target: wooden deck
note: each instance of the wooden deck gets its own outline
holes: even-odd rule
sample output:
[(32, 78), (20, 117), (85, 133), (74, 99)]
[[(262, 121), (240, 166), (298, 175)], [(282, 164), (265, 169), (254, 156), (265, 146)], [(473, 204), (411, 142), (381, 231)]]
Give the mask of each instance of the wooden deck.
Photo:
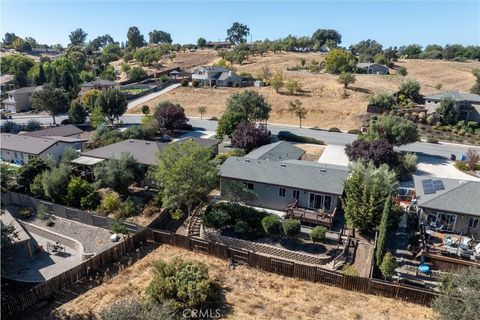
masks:
[(291, 218), (299, 220), (303, 222), (315, 225), (321, 225), (325, 226), (329, 228), (333, 225), (333, 222), (335, 218), (336, 212), (336, 208), (330, 213), (319, 210), (315, 210), (303, 208), (301, 208), (294, 206), (289, 206), (286, 210), (287, 216)]

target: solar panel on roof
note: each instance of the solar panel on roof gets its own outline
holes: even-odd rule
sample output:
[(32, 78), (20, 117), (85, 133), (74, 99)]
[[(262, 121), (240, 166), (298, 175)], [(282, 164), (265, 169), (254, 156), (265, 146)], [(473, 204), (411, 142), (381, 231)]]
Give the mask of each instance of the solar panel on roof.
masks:
[(434, 180), (433, 182), (432, 180), (433, 186), (435, 191), (444, 190), (445, 188), (443, 182), (444, 181), (438, 180)]
[(431, 179), (426, 179), (421, 181), (424, 194), (431, 194), (435, 193), (435, 189), (433, 185), (433, 183)]
[(429, 187), (425, 188), (424, 186), (423, 191), (424, 189), (424, 194), (433, 194), (435, 193), (435, 189), (433, 187)]

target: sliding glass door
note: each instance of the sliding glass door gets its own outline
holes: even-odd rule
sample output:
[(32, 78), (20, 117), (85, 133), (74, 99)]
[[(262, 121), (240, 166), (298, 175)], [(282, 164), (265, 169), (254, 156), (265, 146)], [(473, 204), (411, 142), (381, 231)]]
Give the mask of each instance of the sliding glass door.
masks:
[(309, 199), (309, 208), (312, 209), (318, 210), (322, 210), (326, 212), (330, 212), (331, 210), (332, 199), (331, 196), (321, 194), (311, 193), (310, 192)]

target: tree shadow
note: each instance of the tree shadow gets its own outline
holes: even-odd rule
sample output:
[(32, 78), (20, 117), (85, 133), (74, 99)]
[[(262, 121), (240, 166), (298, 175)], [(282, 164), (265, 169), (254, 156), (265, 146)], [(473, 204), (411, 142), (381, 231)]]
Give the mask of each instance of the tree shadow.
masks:
[(353, 90), (351, 91), (367, 94), (371, 94), (373, 93), (372, 90), (365, 88), (357, 87), (353, 86), (349, 86), (348, 89)]

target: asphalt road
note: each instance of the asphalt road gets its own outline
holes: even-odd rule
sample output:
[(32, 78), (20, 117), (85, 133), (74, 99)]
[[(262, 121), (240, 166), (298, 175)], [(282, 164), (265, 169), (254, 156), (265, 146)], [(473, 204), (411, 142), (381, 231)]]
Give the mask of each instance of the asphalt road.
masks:
[[(338, 133), (312, 129), (308, 128), (301, 128), (285, 125), (269, 124), (268, 128), (274, 135), (281, 131), (289, 131), (295, 134), (305, 136), (311, 137), (322, 140), (327, 144), (334, 145), (344, 145), (352, 142), (356, 139), (356, 135), (344, 133)], [(437, 156), (449, 158), (451, 154), (455, 154), (458, 158), (473, 146), (448, 143), (431, 144), (424, 142), (417, 142), (415, 143), (402, 146), (398, 150), (433, 156)], [(215, 131), (217, 126), (217, 122), (209, 120), (202, 120), (198, 118), (190, 118), (189, 122), (196, 130), (203, 131)], [(13, 117), (12, 121), (20, 123), (25, 123), (32, 119), (36, 119), (46, 125), (52, 123), (52, 117), (45, 115), (39, 116), (34, 115), (28, 116)], [(121, 117), (121, 121), (127, 125), (140, 124), (143, 115), (125, 115)], [(56, 116), (57, 124), (68, 117), (67, 115)], [(479, 147), (472, 147), (479, 149)]]

